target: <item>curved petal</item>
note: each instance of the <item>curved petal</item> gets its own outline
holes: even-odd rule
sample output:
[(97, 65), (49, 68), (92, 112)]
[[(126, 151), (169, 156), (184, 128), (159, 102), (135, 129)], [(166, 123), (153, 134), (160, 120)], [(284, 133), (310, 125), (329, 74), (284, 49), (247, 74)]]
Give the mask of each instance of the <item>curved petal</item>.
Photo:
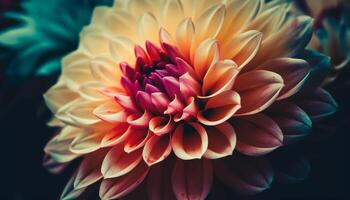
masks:
[(93, 113), (93, 110), (97, 107), (97, 103), (95, 102), (79, 102), (70, 106), (66, 112), (66, 113), (73, 121), (75, 125), (82, 126), (89, 126), (95, 124), (96, 124), (101, 121), (100, 119), (96, 117)]
[(117, 103), (114, 101), (108, 101), (98, 106), (93, 110), (93, 114), (102, 120), (113, 124), (117, 123), (126, 122), (127, 116), (127, 112), (125, 112), (123, 108)]
[(210, 126), (206, 127), (206, 131), (208, 136), (208, 148), (204, 155), (205, 158), (212, 159), (216, 159), (224, 157), (230, 155), (232, 155), (234, 149), (236, 145), (236, 134), (234, 129), (227, 121), (223, 123), (216, 126)]
[(99, 56), (90, 61), (90, 66), (91, 72), (96, 81), (100, 83), (102, 83), (106, 86), (119, 86), (120, 82), (121, 72), (119, 67), (115, 67), (118, 65), (117, 64), (113, 59), (106, 56)]
[(251, 156), (253, 156), (265, 154), (281, 146), (282, 146), (283, 134), (281, 130), (278, 126), (272, 119), (267, 116), (260, 113), (255, 115), (242, 117), (237, 119), (233, 121), (233, 128), (234, 126), (236, 131), (237, 137), (237, 144), (236, 149), (242, 153)]
[(74, 187), (75, 189), (79, 189), (87, 187), (92, 184), (96, 182), (102, 178), (101, 169), (101, 165), (103, 160), (106, 155), (107, 151), (106, 149), (102, 149), (100, 150), (92, 153), (85, 156), (85, 157), (81, 163), (77, 172), (77, 175), (74, 181)]
[(143, 114), (137, 113), (129, 115), (126, 120), (127, 123), (133, 126), (141, 128), (146, 127), (148, 127), (151, 117), (152, 117), (151, 114), (146, 111)]
[(148, 167), (144, 162), (140, 162), (132, 171), (120, 177), (108, 179), (104, 179), (101, 184), (99, 192), (99, 195), (101, 199), (114, 199), (122, 197), (133, 191), (136, 187), (142, 183), (148, 173), (149, 168)]
[(194, 199), (204, 200), (207, 196), (210, 190), (212, 183), (213, 175), (212, 169), (212, 165), (210, 160), (204, 159), (185, 161), (177, 159), (171, 175), (172, 187), (175, 195), (177, 199), (190, 200), (196, 200)]
[(197, 117), (198, 121), (206, 125), (211, 126), (217, 125), (227, 120), (233, 116), (241, 107), (241, 99), (238, 93), (234, 91), (230, 90), (227, 90), (209, 99), (205, 106), (204, 110), (198, 113)]
[(168, 156), (171, 152), (171, 145), (170, 134), (166, 135), (162, 135), (162, 136), (155, 135), (151, 136), (149, 140), (146, 143), (143, 149), (143, 159), (147, 164), (149, 166), (153, 165), (162, 161), (168, 157)]
[(180, 124), (175, 130), (172, 136), (171, 141), (172, 148), (175, 154), (180, 158), (184, 160), (197, 159), (201, 158), (207, 149), (208, 145), (208, 138), (207, 134), (205, 130), (200, 124), (196, 123), (188, 123), (184, 124)]
[(152, 166), (152, 167), (147, 178), (147, 184), (148, 198), (154, 200), (164, 200), (162, 199), (171, 200), (176, 200), (175, 194), (174, 193), (172, 189), (171, 178), (171, 171), (172, 165), (173, 163), (166, 162), (162, 162), (162, 163)]
[(193, 56), (193, 64), (196, 74), (201, 81), (210, 66), (218, 61), (219, 57), (219, 45), (217, 41), (213, 39), (208, 39), (203, 41), (195, 51)]
[(62, 74), (67, 87), (73, 91), (78, 91), (79, 87), (84, 83), (89, 82), (94, 80), (90, 70), (90, 64), (88, 59), (81, 59), (83, 60), (78, 60), (69, 64), (69, 65), (64, 67), (62, 70)]
[(85, 129), (84, 129), (82, 133), (77, 136), (72, 142), (70, 146), (70, 150), (75, 153), (80, 154), (84, 154), (92, 152), (97, 150), (100, 148), (100, 144), (103, 136), (104, 135), (99, 132), (95, 132), (91, 130)]
[(102, 88), (105, 86), (98, 82), (87, 82), (80, 86), (79, 90), (78, 91), (81, 98), (88, 101), (104, 101), (108, 100), (108, 97), (104, 95), (100, 92), (101, 88)]
[(219, 94), (224, 91), (231, 89), (233, 85), (235, 79), (239, 71), (238, 71), (236, 63), (231, 60), (224, 60), (217, 63), (216, 63), (210, 67), (209, 68), (204, 77), (202, 87), (202, 96), (209, 98)]
[(101, 143), (101, 147), (108, 147), (113, 146), (122, 142), (129, 136), (127, 135), (131, 132), (127, 130), (131, 128), (130, 127), (127, 123), (120, 123), (110, 130), (106, 132), (102, 139)]
[(271, 117), (274, 122), (276, 122), (281, 129), (283, 133), (283, 138), (284, 136), (283, 143), (288, 144), (296, 142), (304, 138), (310, 133), (312, 126), (312, 122), (308, 115), (299, 107), (295, 103), (288, 101), (281, 101), (273, 104), (267, 111), (269, 117)]
[(123, 149), (123, 145), (117, 145), (110, 150), (105, 157), (102, 163), (101, 170), (102, 175), (105, 179), (119, 177), (124, 175), (130, 172), (131, 171), (141, 162), (142, 158), (142, 154), (141, 150), (137, 151), (134, 151), (130, 153), (126, 153)]
[(273, 170), (268, 161), (263, 158), (265, 157), (248, 157), (241, 155), (236, 154), (236, 155), (228, 157), (223, 159), (215, 160), (214, 165), (214, 171), (217, 178), (222, 182), (238, 193), (247, 194), (255, 194), (263, 191), (269, 188), (271, 185), (274, 177)]
[(220, 57), (223, 59), (231, 59), (236, 63), (237, 63), (239, 69), (241, 69), (252, 60), (259, 50), (262, 38), (262, 33), (255, 30), (251, 30), (246, 32), (241, 33), (234, 37), (229, 41), (225, 43), (224, 44), (221, 49), (221, 52)]
[(255, 70), (243, 74), (237, 77), (236, 81), (233, 87), (234, 90), (238, 92), (241, 97), (241, 102), (242, 108), (237, 111), (236, 115), (249, 115), (254, 114), (260, 112), (265, 109), (269, 106), (275, 101), (283, 87), (284, 86), (282, 77), (279, 75), (273, 72), (262, 70)]
[(53, 137), (47, 144), (44, 149), (45, 153), (49, 155), (53, 160), (57, 162), (62, 163), (68, 162), (80, 156), (79, 155), (70, 151), (70, 146), (75, 137), (76, 137), (83, 132), (83, 128), (77, 128), (69, 126), (65, 126), (60, 132), (60, 133)]
[(128, 136), (125, 143), (124, 150), (125, 152), (129, 153), (143, 147), (147, 140), (151, 137), (152, 133), (147, 128), (139, 129), (141, 128), (130, 127), (128, 130), (129, 133), (127, 133)]
[(290, 58), (285, 57), (287, 58), (278, 58), (270, 60), (266, 62), (257, 68), (257, 69), (261, 70), (265, 70), (274, 72), (280, 75), (283, 79), (285, 85), (282, 89), (279, 95), (278, 100), (287, 98), (298, 92), (307, 78), (310, 72), (310, 69), (308, 64), (305, 60)]
[(64, 188), (64, 189), (60, 197), (61, 200), (69, 200), (78, 198), (86, 189), (86, 188), (75, 189), (74, 186), (74, 181), (77, 175), (77, 173), (75, 173), (70, 179)]
[(174, 122), (173, 122), (171, 117), (168, 117), (158, 116), (152, 118), (149, 123), (149, 130), (153, 132), (155, 134), (159, 136), (166, 134), (170, 134), (175, 127), (175, 126)]
[(321, 88), (318, 88), (318, 89), (311, 93), (305, 97), (297, 101), (297, 103), (310, 117), (313, 121), (318, 121), (333, 114), (337, 111), (338, 106), (337, 104), (331, 95), (325, 90)]
[(176, 40), (179, 47), (179, 49), (184, 57), (187, 59), (185, 60), (190, 60), (190, 51), (192, 43), (194, 36), (195, 28), (191, 18), (185, 18), (177, 25), (176, 32)]

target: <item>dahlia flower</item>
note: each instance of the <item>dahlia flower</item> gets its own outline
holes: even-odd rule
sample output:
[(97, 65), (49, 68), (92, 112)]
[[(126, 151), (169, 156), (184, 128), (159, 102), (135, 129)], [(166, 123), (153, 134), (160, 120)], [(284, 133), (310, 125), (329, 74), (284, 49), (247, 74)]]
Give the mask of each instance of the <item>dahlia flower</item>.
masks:
[[(45, 151), (48, 155), (45, 164), (57, 171), (74, 159), (83, 157), (79, 167), (67, 185), (61, 199), (76, 198), (91, 185), (100, 184), (99, 194), (102, 199), (114, 199), (124, 197), (135, 189), (147, 178), (147, 192), (149, 199), (204, 199), (210, 191), (214, 172), (221, 181), (233, 188), (237, 185), (229, 169), (222, 173), (215, 163), (238, 152), (250, 156), (264, 155), (283, 145), (303, 138), (311, 128), (312, 122), (334, 113), (336, 105), (332, 98), (325, 90), (318, 88), (320, 75), (328, 68), (329, 58), (315, 52), (304, 50), (312, 35), (312, 18), (304, 16), (297, 17), (289, 14), (285, 4), (270, 4), (263, 1), (221, 0), (200, 1), (182, 0), (125, 0), (116, 2), (112, 7), (96, 7), (90, 24), (80, 33), (80, 41), (78, 49), (62, 59), (62, 73), (57, 83), (45, 95), (45, 101), (56, 117), (49, 124), (61, 127), (61, 131), (47, 144)], [(270, 178), (263, 175), (252, 180), (253, 184), (239, 184), (239, 191), (247, 193), (256, 193), (269, 187)]]

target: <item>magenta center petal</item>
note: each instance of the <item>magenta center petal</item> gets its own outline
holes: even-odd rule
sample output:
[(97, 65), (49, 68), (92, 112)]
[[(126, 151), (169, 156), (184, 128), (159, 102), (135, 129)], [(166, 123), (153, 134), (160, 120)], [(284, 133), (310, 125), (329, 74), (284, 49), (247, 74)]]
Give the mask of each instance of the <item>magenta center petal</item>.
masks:
[[(189, 82), (183, 83), (180, 82), (186, 79), (181, 78), (183, 75), (190, 76), (194, 74), (191, 66), (185, 61), (181, 57), (177, 52), (175, 47), (165, 44), (163, 49), (158, 47), (152, 43), (147, 41), (146, 44), (146, 50), (136, 44), (134, 51), (136, 59), (134, 66), (131, 65), (125, 62), (120, 63), (120, 67), (123, 74), (121, 80), (121, 84), (136, 106), (139, 112), (142, 113), (146, 110), (153, 115), (163, 115), (168, 106), (171, 105), (181, 109), (174, 109), (170, 114), (182, 114), (184, 108), (187, 103), (189, 98), (198, 95), (196, 92), (188, 93), (189, 92), (182, 93), (181, 90), (184, 84), (189, 88), (194, 87), (198, 85), (196, 78), (192, 77), (193, 86), (187, 83)], [(164, 105), (165, 101), (168, 105)], [(160, 99), (163, 103), (159, 102)]]

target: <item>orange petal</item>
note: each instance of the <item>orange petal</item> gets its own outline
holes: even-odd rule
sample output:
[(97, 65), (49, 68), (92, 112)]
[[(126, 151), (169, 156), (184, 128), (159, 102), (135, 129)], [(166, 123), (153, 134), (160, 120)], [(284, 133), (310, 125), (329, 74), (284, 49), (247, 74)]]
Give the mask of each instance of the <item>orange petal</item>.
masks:
[(196, 74), (200, 80), (202, 80), (209, 67), (218, 61), (219, 57), (219, 46), (217, 41), (213, 39), (208, 39), (203, 41), (195, 51), (193, 57), (192, 55), (193, 64)]
[(154, 133), (151, 133), (147, 128), (139, 129), (141, 128), (130, 127), (128, 130), (129, 133), (127, 133), (128, 137), (125, 144), (124, 149), (125, 152), (129, 153), (143, 147), (146, 142), (151, 136)]
[(275, 101), (283, 87), (284, 86), (282, 77), (279, 75), (273, 72), (262, 70), (255, 70), (243, 74), (238, 77), (233, 87), (233, 89), (239, 93), (241, 97), (242, 108), (235, 114), (240, 115), (249, 115), (254, 114), (260, 112), (265, 109), (269, 106)]
[(283, 137), (283, 133), (279, 127), (272, 119), (265, 115), (260, 113), (258, 114), (239, 118), (233, 121), (233, 125), (235, 128), (237, 136), (237, 144), (236, 149), (242, 153), (251, 156), (253, 156), (265, 154), (281, 146), (282, 146)]
[(196, 199), (203, 200), (207, 197), (211, 187), (213, 178), (211, 161), (206, 159), (192, 160), (188, 161), (184, 161), (180, 159), (177, 159), (175, 165), (173, 169), (171, 178), (173, 190), (175, 195), (177, 199), (188, 200), (192, 200)]
[(176, 31), (176, 39), (179, 49), (186, 60), (190, 60), (190, 51), (194, 35), (195, 30), (194, 25), (191, 19), (192, 18), (184, 18), (178, 25)]
[(150, 120), (152, 116), (146, 110), (143, 114), (137, 113), (129, 115), (126, 120), (130, 125), (137, 127), (148, 127)]
[(131, 192), (138, 186), (142, 183), (148, 173), (149, 168), (148, 167), (144, 162), (140, 162), (132, 171), (120, 177), (108, 179), (104, 179), (101, 184), (99, 192), (99, 195), (101, 199), (116, 199), (124, 196), (130, 193)]
[(226, 90), (228, 90), (232, 88), (235, 79), (239, 71), (238, 71), (236, 63), (231, 60), (223, 60), (225, 61), (220, 61), (211, 66), (208, 70), (203, 80), (202, 91), (202, 95), (208, 98), (212, 97)]
[(127, 130), (131, 128), (130, 127), (127, 123), (119, 123), (112, 129), (106, 132), (102, 139), (101, 143), (101, 147), (108, 147), (113, 146), (122, 142), (127, 138), (130, 131)]
[(171, 140), (172, 148), (175, 154), (180, 158), (184, 160), (188, 160), (192, 159), (201, 158), (207, 149), (208, 145), (208, 138), (207, 134), (205, 130), (200, 124), (196, 123), (188, 123), (186, 124), (180, 124), (175, 130), (172, 136)]
[(236, 92), (231, 90), (227, 90), (209, 99), (205, 106), (205, 109), (197, 115), (198, 121), (206, 125), (210, 126), (217, 125), (227, 120), (232, 117), (241, 106), (241, 100), (239, 94)]
[(203, 156), (209, 159), (215, 159), (224, 157), (230, 155), (232, 155), (234, 149), (236, 145), (236, 135), (235, 131), (229, 123), (225, 122), (216, 126), (210, 126), (206, 127), (206, 131), (208, 135), (208, 149)]
[(171, 153), (171, 149), (170, 134), (161, 136), (155, 135), (153, 135), (146, 143), (143, 150), (143, 158), (149, 167), (150, 166), (162, 161)]
[(118, 145), (114, 147), (107, 153), (107, 154), (104, 159), (101, 167), (101, 171), (102, 173), (104, 178), (113, 178), (122, 176), (128, 173), (134, 169), (140, 162), (142, 159), (142, 154), (141, 150), (137, 151), (134, 151), (130, 153), (126, 153), (123, 149), (123, 145)]
[(289, 97), (298, 92), (301, 87), (307, 78), (309, 73), (310, 73), (310, 69), (308, 64), (305, 60), (290, 58), (278, 58), (267, 61), (256, 69), (266, 70), (274, 72), (278, 74), (283, 78), (285, 85), (282, 89), (279, 95), (278, 99), (284, 99)]

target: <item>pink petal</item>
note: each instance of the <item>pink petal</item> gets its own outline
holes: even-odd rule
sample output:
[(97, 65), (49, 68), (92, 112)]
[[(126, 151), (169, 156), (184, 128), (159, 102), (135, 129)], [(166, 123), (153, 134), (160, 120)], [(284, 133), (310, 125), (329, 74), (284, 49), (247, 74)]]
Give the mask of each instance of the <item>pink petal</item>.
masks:
[(106, 132), (101, 142), (101, 147), (108, 147), (113, 146), (122, 142), (127, 138), (130, 131), (127, 130), (130, 129), (130, 128), (129, 124), (125, 123), (119, 123), (112, 129)]
[(122, 145), (117, 145), (110, 150), (105, 157), (102, 164), (100, 172), (101, 171), (102, 173), (104, 178), (113, 178), (122, 176), (130, 172), (131, 171), (141, 162), (142, 158), (141, 150), (135, 151), (128, 153), (124, 152), (123, 147)]
[(281, 146), (282, 146), (283, 134), (281, 130), (278, 126), (272, 119), (267, 116), (263, 114), (257, 114), (255, 115), (247, 116), (239, 118), (233, 121), (233, 128), (234, 126), (236, 131), (237, 137), (237, 144), (236, 149), (242, 153), (251, 156), (253, 156), (265, 154)]
[(116, 199), (124, 196), (130, 193), (131, 192), (138, 186), (142, 183), (148, 173), (149, 168), (148, 167), (144, 162), (140, 162), (132, 171), (120, 177), (108, 179), (104, 179), (101, 184), (100, 188), (99, 195), (101, 199)]
[(180, 158), (186, 160), (201, 158), (207, 149), (208, 145), (208, 139), (207, 134), (205, 130), (200, 124), (196, 123), (187, 123), (185, 124), (180, 124), (175, 130), (172, 136), (171, 140), (172, 148), (175, 154)]
[(240, 109), (241, 105), (241, 100), (239, 94), (236, 92), (231, 90), (227, 90), (209, 99), (207, 103), (205, 105), (205, 109), (202, 111), (198, 113), (197, 117), (199, 122), (200, 122), (206, 125), (211, 126), (217, 125), (224, 122), (233, 116), (236, 112), (236, 111)]
[(74, 181), (74, 188), (77, 189), (84, 188), (96, 182), (102, 178), (101, 169), (101, 165), (103, 160), (106, 155), (108, 149), (102, 149), (100, 150), (92, 153), (85, 156), (85, 157), (81, 163), (77, 172), (77, 175)]
[(149, 167), (150, 166), (160, 162), (167, 158), (170, 153), (171, 153), (171, 149), (170, 134), (161, 136), (155, 135), (151, 136), (149, 140), (146, 143), (143, 150), (143, 158)]
[(164, 93), (160, 92), (156, 92), (151, 94), (151, 99), (153, 106), (154, 104), (156, 108), (157, 108), (159, 112), (163, 112), (167, 109), (168, 105), (170, 102), (170, 100), (169, 100), (167, 95)]
[(172, 187), (175, 195), (177, 199), (188, 200), (204, 200), (207, 196), (210, 190), (212, 183), (213, 176), (212, 173), (212, 165), (210, 160), (204, 159), (186, 161), (180, 160), (182, 159), (177, 159), (175, 165), (173, 169), (171, 178), (172, 182)]
[(143, 114), (139, 113), (132, 114), (128, 116), (126, 120), (128, 124), (132, 125), (133, 126), (142, 128), (143, 127), (148, 127), (149, 122), (152, 117), (150, 113), (146, 111)]
[(133, 128), (128, 129), (129, 132), (128, 137), (125, 144), (124, 149), (125, 152), (129, 153), (143, 147), (147, 140), (151, 137), (152, 133), (148, 131), (148, 128), (141, 129), (132, 127)]
[(175, 124), (173, 122), (171, 117), (170, 116), (168, 117), (158, 116), (152, 118), (149, 123), (149, 130), (153, 132), (155, 134), (160, 136), (166, 134), (170, 134), (174, 128), (175, 126)]
[(310, 74), (310, 69), (308, 64), (305, 60), (290, 58), (285, 57), (287, 58), (278, 58), (270, 60), (266, 62), (257, 68), (257, 69), (261, 70), (265, 70), (274, 72), (282, 76), (285, 85), (282, 89), (279, 95), (278, 99), (284, 99), (289, 97), (298, 92), (308, 76), (309, 72)]
[(238, 110), (236, 115), (249, 115), (257, 113), (262, 111), (272, 104), (275, 101), (283, 87), (284, 86), (282, 77), (279, 75), (273, 72), (262, 70), (255, 70), (243, 74), (237, 77), (235, 85), (234, 83), (233, 89), (238, 92), (241, 97), (241, 101), (242, 109)]
[(188, 72), (179, 77), (179, 85), (181, 93), (184, 99), (186, 100), (191, 97), (196, 96), (200, 94), (200, 85)]
[(115, 100), (125, 109), (131, 112), (137, 112), (138, 110), (138, 108), (135, 103), (131, 97), (123, 94), (117, 93), (118, 94), (114, 94)]
[(225, 122), (216, 126), (210, 126), (206, 127), (206, 131), (208, 136), (208, 148), (204, 155), (205, 158), (211, 159), (215, 159), (224, 157), (230, 155), (232, 155), (234, 149), (236, 145), (236, 135), (235, 131), (229, 123)]

